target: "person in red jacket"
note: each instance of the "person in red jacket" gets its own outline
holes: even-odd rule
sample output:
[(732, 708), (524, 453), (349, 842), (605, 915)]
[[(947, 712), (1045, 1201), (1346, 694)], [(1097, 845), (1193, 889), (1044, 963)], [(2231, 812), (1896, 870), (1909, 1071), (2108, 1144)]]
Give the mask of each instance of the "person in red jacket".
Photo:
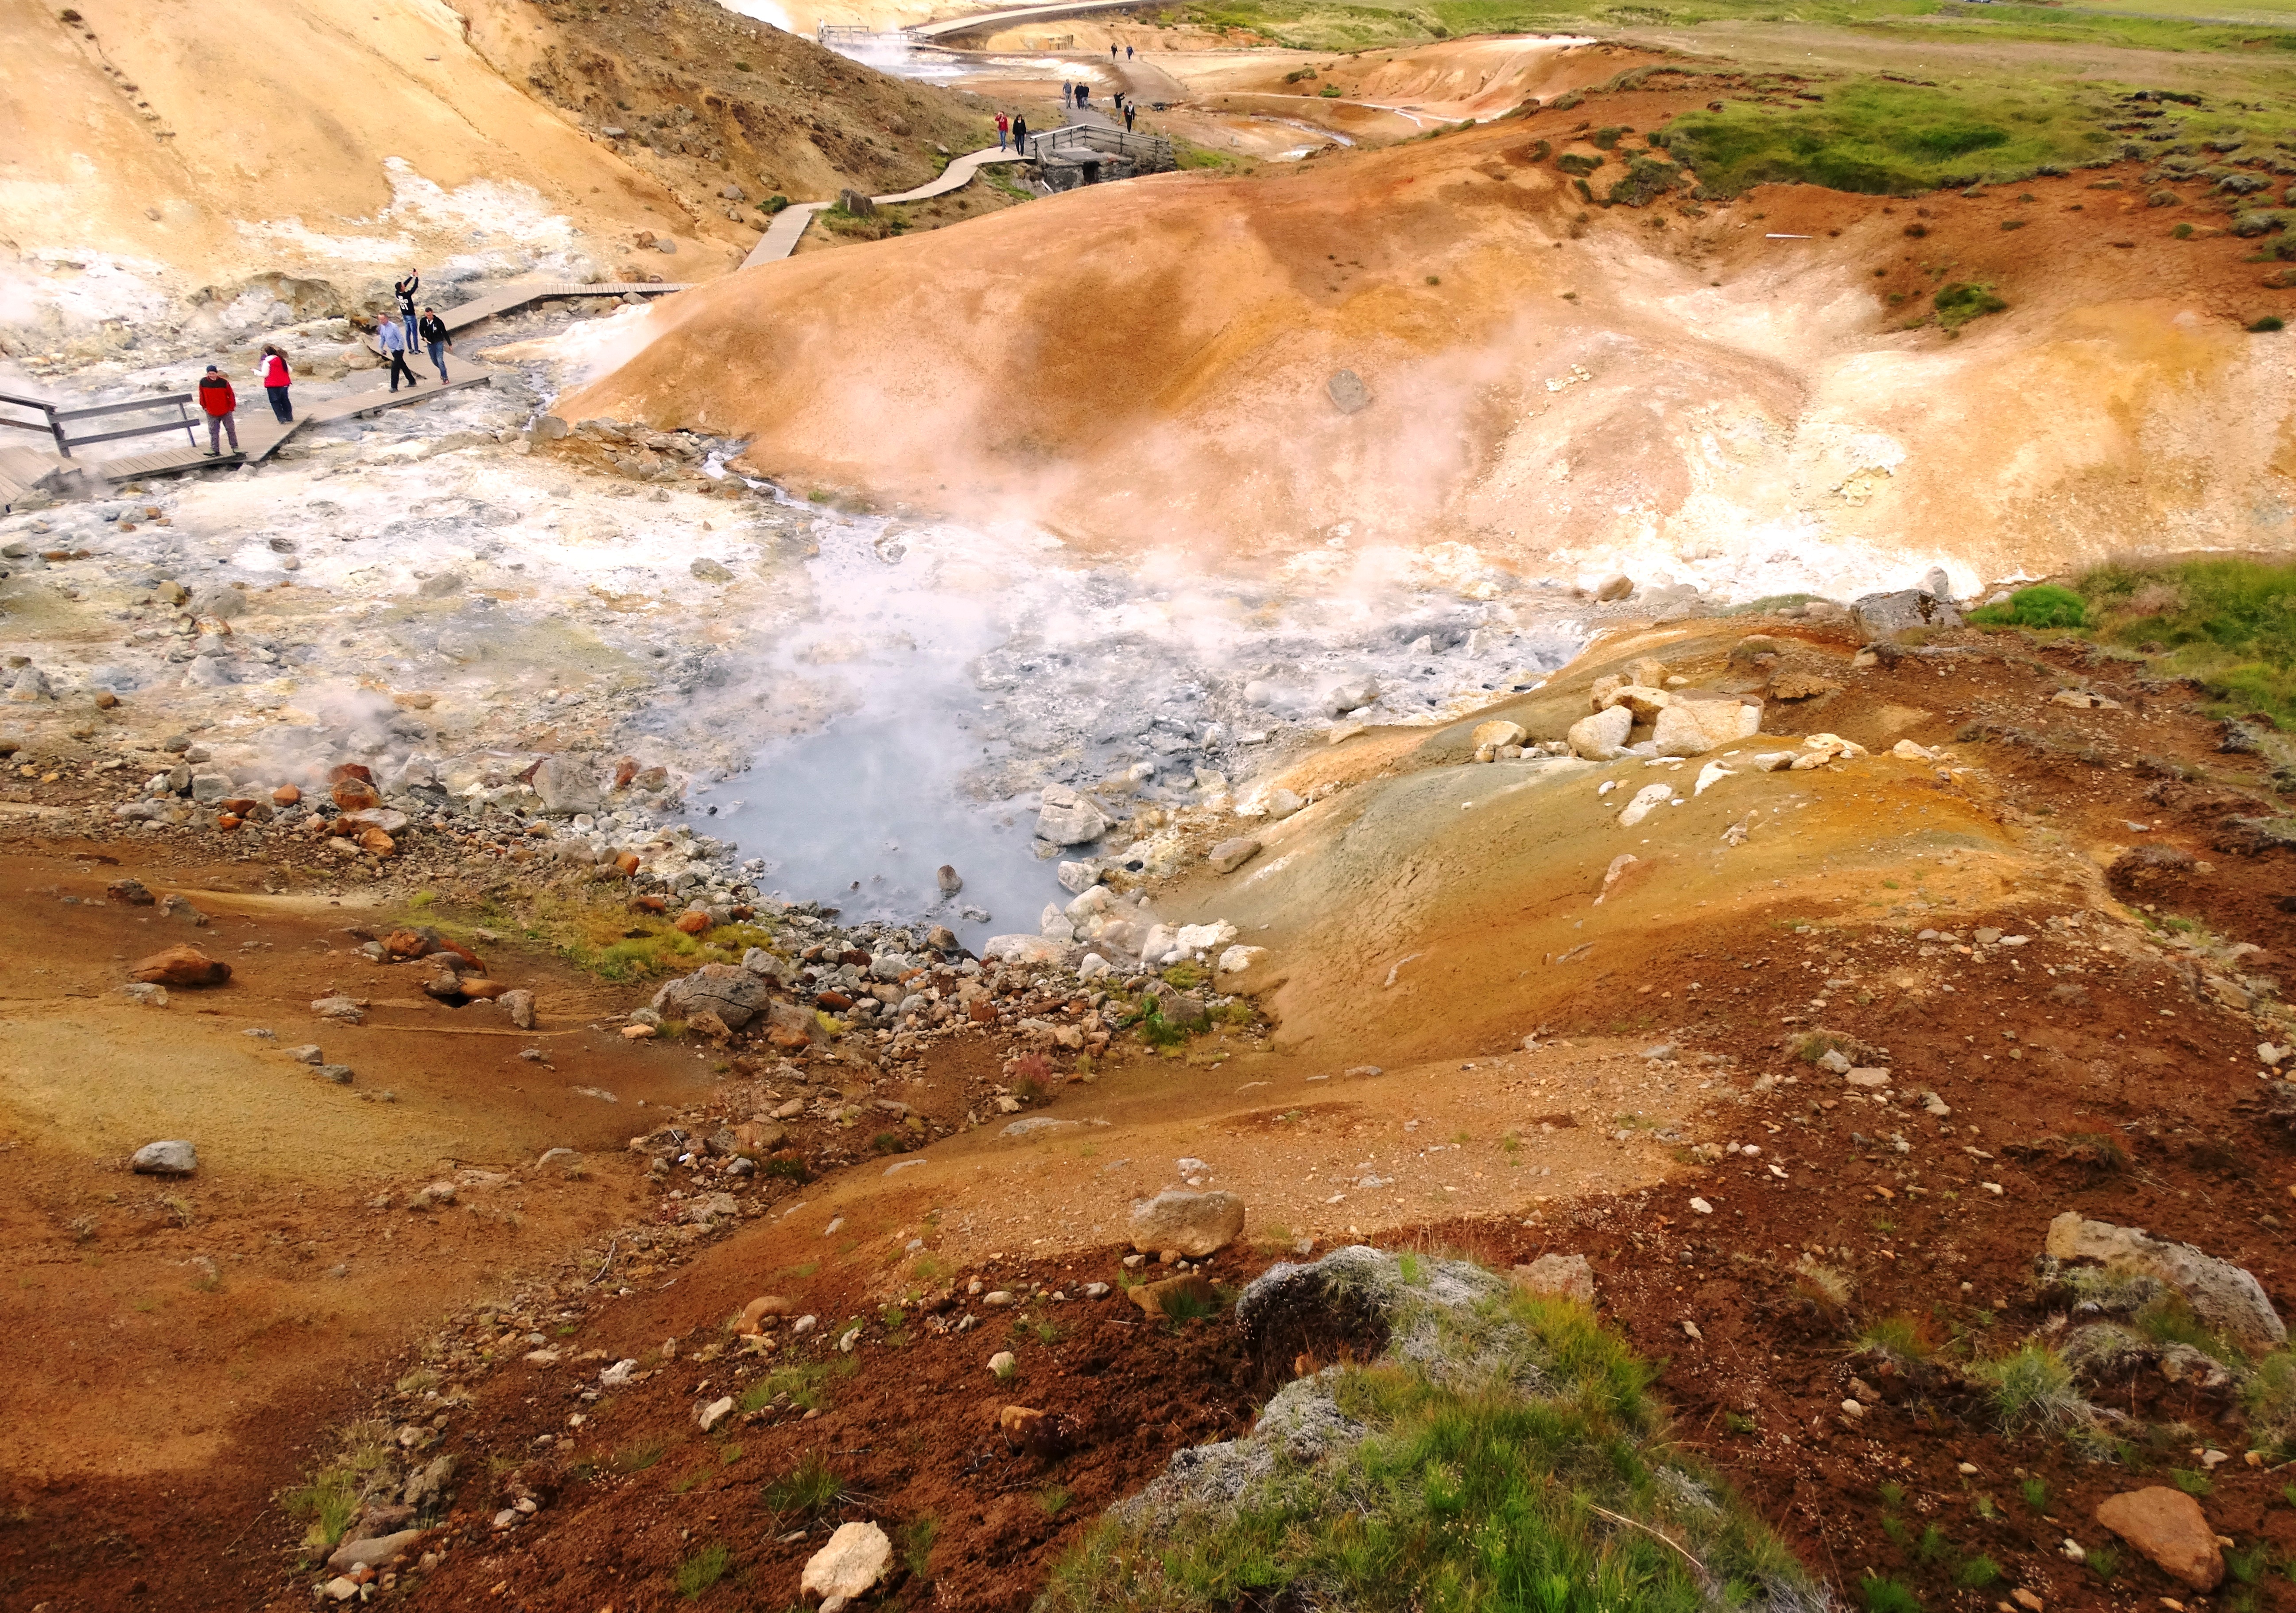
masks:
[(233, 388), (217, 366), (210, 363), (198, 386), (198, 397), (203, 410), (209, 417), (210, 440), (209, 457), (219, 457), (221, 437), (227, 432), (234, 453), (239, 452), (234, 419), (236, 399)]
[(292, 422), (293, 416), (290, 393), (292, 379), (283, 350), (275, 345), (266, 344), (261, 350), (261, 380), (277, 421), (283, 424)]

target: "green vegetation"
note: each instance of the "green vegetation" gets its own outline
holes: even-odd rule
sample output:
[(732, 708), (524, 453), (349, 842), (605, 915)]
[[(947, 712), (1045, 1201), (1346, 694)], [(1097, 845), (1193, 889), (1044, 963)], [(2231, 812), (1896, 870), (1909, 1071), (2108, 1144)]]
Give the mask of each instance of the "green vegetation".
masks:
[(618, 1473), (631, 1475), (646, 1469), (656, 1464), (664, 1453), (666, 1447), (663, 1442), (658, 1439), (636, 1442), (617, 1451), (611, 1460), (611, 1465)]
[(309, 1520), (302, 1545), (323, 1555), (338, 1545), (360, 1510), (362, 1492), (370, 1475), (390, 1464), (396, 1448), (388, 1424), (364, 1420), (343, 1429), (341, 1450), (335, 1460), (320, 1469), (308, 1484), (286, 1491), (280, 1499), (289, 1516)]
[[(1726, 1489), (1685, 1462), (1649, 1390), (1653, 1370), (1583, 1307), (1567, 1300), (1509, 1292), (1459, 1312), (1401, 1301), (1397, 1334), (1416, 1329), (1412, 1356), (1341, 1369), (1331, 1387), (1339, 1409), (1371, 1433), (1308, 1464), (1285, 1455), (1233, 1502), (1130, 1520), (1103, 1519), (1056, 1569), (1039, 1605), (1050, 1613), (1151, 1607), (1173, 1613), (1291, 1601), (1286, 1588), (1310, 1591), (1318, 1605), (1480, 1609), (1572, 1613), (1632, 1608), (1638, 1613), (1685, 1613), (1808, 1588), (1800, 1568), (1752, 1512)], [(1443, 1381), (1420, 1363), (1431, 1350)]]
[(2070, 167), (2109, 152), (2102, 98), (2086, 100), (2038, 85), (1942, 89), (1862, 78), (1828, 86), (1821, 104), (1725, 103), (1720, 111), (1698, 111), (1677, 119), (1668, 128), (1668, 150), (1698, 174), (1702, 196), (1727, 197), (1765, 182), (1802, 182), (1849, 192), (1909, 196), (1944, 186), (2025, 177), (2044, 167)]
[(1879, 1319), (1857, 1337), (1858, 1347), (1882, 1354), (1898, 1363), (1908, 1365), (1927, 1360), (1932, 1352), (1917, 1319), (1899, 1314)]
[(2046, 1481), (2037, 1477), (2029, 1477), (2021, 1482), (2021, 1493), (2026, 1505), (2035, 1512), (2045, 1513), (2048, 1510), (2050, 1498), (2048, 1486)]
[[(2243, 1403), (2249, 1421), (2251, 1444), (2277, 1463), (2296, 1453), (2296, 1354), (2284, 1348), (2275, 1350), (2260, 1360), (2242, 1387)], [(2296, 1485), (2290, 1485), (2290, 1501), (2296, 1506)]]
[[(2192, 679), (2215, 698), (2219, 714), (2261, 714), (2280, 727), (2296, 728), (2296, 565), (2234, 558), (2210, 558), (2144, 565), (2108, 564), (2082, 575), (2070, 585), (2084, 604), (2084, 635), (2102, 644), (2134, 650), (2150, 656), (2162, 675)], [(2015, 625), (1997, 621), (1989, 606), (1972, 617), (1982, 626)]]
[(1997, 1583), (2004, 1576), (2001, 1567), (1988, 1557), (1981, 1554), (1969, 1560), (1961, 1565), (1955, 1576), (1956, 1584), (1965, 1588), (1981, 1590)]
[(1958, 332), (1961, 326), (1979, 317), (2005, 310), (2009, 304), (1988, 286), (1969, 283), (1953, 283), (1941, 287), (1934, 295), (1932, 302), (1938, 325), (1950, 333)]
[(2191, 1495), (2197, 1497), (2206, 1496), (2213, 1491), (2213, 1481), (2208, 1474), (2202, 1470), (2173, 1468), (2169, 1471), (2169, 1477), (2177, 1488)]
[(1897, 1580), (1869, 1576), (1859, 1581), (1859, 1594), (1868, 1613), (1923, 1613), (1923, 1603), (1911, 1589)]
[(1068, 1508), (1072, 1499), (1072, 1493), (1064, 1486), (1054, 1483), (1039, 1492), (1037, 1498), (1038, 1506), (1047, 1518), (1056, 1518)]
[(2084, 1564), (2100, 1581), (2110, 1582), (2117, 1573), (2120, 1566), (2120, 1557), (2117, 1550), (2109, 1545), (2090, 1546), (2087, 1551)]
[(2257, 318), (2245, 327), (2251, 333), (2268, 333), (2279, 332), (2285, 328), (2285, 321), (2279, 316), (2268, 315)]
[(764, 1486), (763, 1497), (767, 1506), (779, 1513), (801, 1513), (812, 1516), (825, 1511), (845, 1499), (849, 1492), (845, 1480), (828, 1467), (822, 1452), (808, 1452), (795, 1469)]
[(2054, 584), (2043, 584), (2017, 590), (2008, 600), (1972, 612), (1969, 619), (1977, 625), (2048, 629), (2077, 629), (2087, 625), (2087, 604), (2078, 593)]
[(938, 1519), (930, 1515), (923, 1515), (898, 1530), (897, 1537), (902, 1560), (911, 1575), (920, 1581), (929, 1579), (931, 1551), (939, 1533)]
[(2004, 1431), (2013, 1434), (2030, 1429), (2049, 1432), (2088, 1427), (2092, 1409), (2074, 1387), (2072, 1370), (2054, 1349), (2038, 1343), (2028, 1343), (2010, 1355), (1973, 1365), (1969, 1375), (1988, 1389), (1995, 1412)]
[(681, 1561), (675, 1571), (675, 1584), (680, 1595), (688, 1600), (696, 1599), (724, 1577), (731, 1563), (731, 1552), (723, 1543), (713, 1543), (703, 1547)]

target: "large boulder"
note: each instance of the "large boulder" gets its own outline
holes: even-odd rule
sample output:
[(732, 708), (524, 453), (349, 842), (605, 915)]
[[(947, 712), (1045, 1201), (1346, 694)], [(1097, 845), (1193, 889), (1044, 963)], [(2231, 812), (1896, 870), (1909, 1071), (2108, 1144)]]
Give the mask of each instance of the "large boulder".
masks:
[(169, 1140), (150, 1143), (138, 1149), (132, 1157), (132, 1169), (137, 1173), (185, 1178), (194, 1173), (198, 1165), (195, 1148), (189, 1140)]
[(1586, 760), (1611, 761), (1622, 753), (1630, 734), (1633, 720), (1630, 708), (1619, 704), (1576, 722), (1569, 728), (1566, 738), (1574, 754)]
[(1951, 603), (1921, 588), (1865, 596), (1851, 605), (1852, 626), (1857, 634), (1869, 641), (1891, 638), (1900, 632), (1918, 628), (1956, 628), (1964, 625), (1961, 614)]
[(2143, 1230), (2082, 1218), (2078, 1212), (2067, 1211), (2049, 1222), (2045, 1254), (2058, 1262), (2094, 1261), (2113, 1273), (2150, 1277), (2182, 1293), (2200, 1319), (2243, 1346), (2267, 1350), (2287, 1342), (2287, 1329), (2257, 1280), (2246, 1270), (2206, 1255), (2194, 1246), (2155, 1239)]
[(767, 982), (758, 975), (735, 964), (706, 964), (690, 975), (667, 983), (656, 994), (651, 1006), (668, 1018), (690, 1019), (703, 1011), (713, 1013), (730, 1030), (739, 1030), (765, 1008), (770, 1000)]
[(2216, 1532), (2195, 1499), (2182, 1491), (2164, 1486), (2151, 1486), (2111, 1496), (2095, 1509), (2095, 1518), (2179, 1582), (2198, 1592), (2212, 1592), (2224, 1578), (2225, 1566)]
[(1602, 709), (1607, 710), (1623, 705), (1631, 710), (1635, 721), (1653, 721), (1660, 712), (1674, 703), (1675, 697), (1662, 688), (1628, 682), (1615, 687), (1600, 696)]
[(1572, 1298), (1591, 1307), (1596, 1303), (1596, 1288), (1591, 1263), (1584, 1255), (1542, 1254), (1527, 1265), (1515, 1266), (1511, 1279), (1516, 1286), (1532, 1293)]
[(1193, 1192), (1169, 1189), (1132, 1206), (1130, 1232), (1134, 1250), (1144, 1253), (1175, 1251), (1189, 1258), (1211, 1255), (1233, 1242), (1242, 1231), (1246, 1211), (1242, 1199), (1225, 1191)]
[(544, 815), (567, 817), (600, 811), (603, 799), (595, 773), (571, 757), (553, 755), (545, 759), (535, 771), (531, 786), (541, 800)]
[(224, 983), (232, 977), (231, 965), (209, 959), (197, 948), (184, 943), (152, 955), (137, 962), (130, 971), (132, 979), (143, 983), (178, 988), (201, 987)]
[(891, 1568), (893, 1553), (890, 1541), (882, 1529), (873, 1522), (850, 1522), (838, 1527), (824, 1547), (808, 1560), (801, 1576), (800, 1598), (809, 1601), (817, 1598), (822, 1613), (837, 1613), (868, 1592)]
[(1054, 845), (1074, 845), (1099, 839), (1108, 827), (1107, 819), (1095, 804), (1066, 786), (1054, 784), (1045, 786), (1040, 794), (1040, 811), (1036, 835)]

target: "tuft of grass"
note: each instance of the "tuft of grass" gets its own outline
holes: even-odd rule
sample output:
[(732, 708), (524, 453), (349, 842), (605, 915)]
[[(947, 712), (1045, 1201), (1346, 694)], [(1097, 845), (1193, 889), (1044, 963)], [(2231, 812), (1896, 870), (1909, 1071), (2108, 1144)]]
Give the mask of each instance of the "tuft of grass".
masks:
[(1997, 1563), (1988, 1556), (1980, 1554), (1964, 1562), (1955, 1575), (1956, 1584), (1967, 1589), (1981, 1590), (1997, 1583), (2003, 1577), (2003, 1571)]
[(2120, 1561), (2118, 1551), (2111, 1546), (2100, 1545), (2087, 1548), (2083, 1563), (2100, 1581), (2109, 1583), (2118, 1572)]
[(1046, 1486), (1037, 1494), (1037, 1505), (1047, 1518), (1056, 1518), (1068, 1508), (1072, 1499), (1072, 1492), (1062, 1485), (1055, 1484)]
[(2296, 564), (2211, 558), (2146, 566), (2109, 564), (2082, 575), (2073, 584), (2092, 609), (2092, 637), (2101, 643), (2131, 648), (2151, 645), (2159, 671), (2195, 680), (2219, 704), (2219, 713), (2261, 713), (2284, 728), (2296, 728)]
[(1857, 1337), (1859, 1348), (1881, 1354), (1902, 1364), (1910, 1365), (1928, 1360), (1933, 1351), (1918, 1320), (1902, 1313), (1878, 1319)]
[(2027, 1506), (2036, 1513), (2045, 1513), (2048, 1511), (2050, 1498), (2049, 1488), (2046, 1481), (2037, 1477), (2029, 1477), (2021, 1482), (2021, 1494)]
[(656, 1439), (635, 1442), (617, 1451), (611, 1460), (611, 1465), (618, 1473), (628, 1475), (645, 1470), (657, 1463), (664, 1453), (666, 1447), (664, 1442)]
[(1923, 1613), (1923, 1605), (1916, 1593), (1909, 1587), (1896, 1579), (1868, 1575), (1859, 1582), (1859, 1595), (1868, 1613)]
[(2028, 1343), (2009, 1355), (1973, 1365), (1970, 1377), (1987, 1387), (1997, 1417), (2004, 1431), (2012, 1434), (2028, 1430), (2055, 1432), (2089, 1426), (2093, 1416), (2088, 1402), (2074, 1388), (2072, 1370), (2057, 1351), (2040, 1343)]
[(2194, 1498), (2209, 1495), (2213, 1491), (2213, 1479), (2205, 1472), (2198, 1469), (2169, 1469), (2169, 1477), (2177, 1488)]
[(913, 1577), (921, 1582), (929, 1580), (931, 1551), (939, 1529), (937, 1518), (928, 1513), (914, 1519), (897, 1532), (902, 1560)]
[(724, 1577), (731, 1565), (731, 1552), (723, 1543), (710, 1543), (678, 1563), (674, 1576), (676, 1586), (680, 1595), (688, 1601), (696, 1599)]
[(2280, 316), (2267, 314), (2247, 324), (2246, 330), (2251, 333), (2269, 333), (2280, 332), (2286, 328), (2285, 322)]
[(808, 1452), (795, 1468), (766, 1485), (762, 1495), (767, 1506), (778, 1513), (799, 1513), (815, 1517), (841, 1502), (849, 1493), (845, 1480), (829, 1467), (822, 1452)]

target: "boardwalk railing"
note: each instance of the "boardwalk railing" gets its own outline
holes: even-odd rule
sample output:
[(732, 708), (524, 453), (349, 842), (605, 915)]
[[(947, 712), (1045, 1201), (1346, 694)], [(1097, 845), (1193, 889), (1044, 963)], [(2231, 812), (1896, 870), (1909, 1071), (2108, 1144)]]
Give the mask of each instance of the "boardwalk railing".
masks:
[(1029, 156), (1037, 159), (1065, 147), (1083, 147), (1130, 159), (1139, 167), (1152, 172), (1175, 166), (1174, 150), (1168, 138), (1092, 124), (1077, 124), (1029, 136)]
[[(865, 27), (822, 23), (817, 26), (817, 42), (824, 47), (834, 48), (840, 45), (864, 45), (882, 37), (879, 30)], [(893, 35), (897, 39), (902, 36)]]
[[(181, 391), (128, 402), (62, 410), (45, 401), (0, 394), (0, 404), (37, 411), (44, 417), (37, 423), (0, 416), (0, 425), (50, 435), (61, 457), (70, 458), (72, 449), (184, 429), (188, 441), (196, 447), (195, 422), (188, 406), (196, 399), (196, 393)], [(75, 435), (65, 429), (69, 423), (172, 407), (176, 409), (176, 418), (141, 424), (120, 430)]]

